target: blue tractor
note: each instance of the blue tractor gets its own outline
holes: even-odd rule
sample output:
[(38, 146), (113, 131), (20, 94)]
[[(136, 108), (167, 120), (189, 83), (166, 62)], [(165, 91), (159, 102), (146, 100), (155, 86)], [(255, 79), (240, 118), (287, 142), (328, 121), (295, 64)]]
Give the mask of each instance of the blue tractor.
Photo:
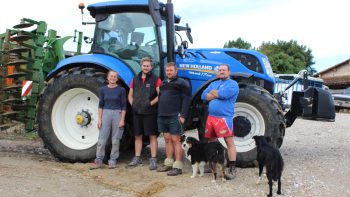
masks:
[[(95, 157), (96, 144), (98, 136), (97, 121), (97, 113), (99, 88), (106, 83), (106, 74), (110, 69), (119, 72), (120, 84), (128, 90), (130, 82), (135, 75), (140, 72), (139, 62), (143, 57), (148, 56), (152, 58), (154, 63), (154, 74), (164, 79), (165, 75), (164, 68), (165, 64), (171, 61), (176, 62), (178, 69), (178, 75), (188, 80), (192, 90), (192, 99), (188, 118), (185, 123), (186, 130), (198, 129), (199, 139), (203, 138), (207, 104), (200, 100), (201, 93), (211, 81), (216, 80), (215, 72), (219, 64), (226, 63), (231, 67), (231, 78), (239, 82), (240, 92), (236, 105), (234, 121), (235, 133), (235, 143), (237, 147), (238, 155), (237, 161), (240, 166), (246, 166), (253, 165), (256, 157), (256, 148), (252, 136), (257, 135), (270, 136), (274, 145), (278, 147), (282, 145), (286, 127), (291, 126), (296, 118), (300, 116), (312, 119), (334, 120), (335, 116), (331, 95), (319, 88), (310, 87), (303, 91), (293, 93), (293, 99), (291, 108), (286, 114), (282, 110), (279, 101), (273, 94), (275, 82), (272, 69), (266, 56), (256, 51), (229, 48), (221, 49), (188, 49), (188, 41), (183, 41), (179, 33), (186, 34), (187, 39), (192, 43), (191, 30), (188, 25), (180, 26), (180, 16), (174, 15), (173, 4), (168, 0), (166, 4), (153, 0), (120, 0), (89, 5), (87, 8), (96, 22), (84, 23), (95, 25), (95, 32), (92, 41), (91, 50), (89, 54), (75, 56), (61, 60), (53, 71), (46, 78), (47, 86), (39, 102), (38, 117), (39, 133), (45, 144), (54, 155), (63, 161), (72, 162), (87, 162)], [(131, 109), (129, 105), (127, 116), (126, 131), (123, 136), (121, 148), (125, 149), (131, 146), (133, 142), (132, 132)]]

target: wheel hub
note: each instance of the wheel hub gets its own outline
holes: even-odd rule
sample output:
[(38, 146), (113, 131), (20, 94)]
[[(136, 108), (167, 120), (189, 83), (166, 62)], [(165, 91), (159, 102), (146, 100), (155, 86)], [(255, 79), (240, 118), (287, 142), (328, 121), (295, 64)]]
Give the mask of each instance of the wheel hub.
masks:
[(82, 127), (87, 127), (91, 122), (91, 114), (87, 111), (89, 110), (82, 110), (80, 113), (79, 111), (75, 117), (75, 119), (76, 123)]
[(242, 138), (246, 136), (250, 133), (252, 126), (250, 120), (245, 117), (241, 116), (237, 116), (233, 119), (234, 131), (234, 135), (237, 137), (242, 137)]

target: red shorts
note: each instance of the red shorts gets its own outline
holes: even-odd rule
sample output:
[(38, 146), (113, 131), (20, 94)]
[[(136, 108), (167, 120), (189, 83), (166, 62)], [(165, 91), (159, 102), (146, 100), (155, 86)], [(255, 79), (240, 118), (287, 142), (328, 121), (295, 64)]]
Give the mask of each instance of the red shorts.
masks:
[(207, 119), (205, 133), (205, 137), (210, 139), (211, 138), (229, 137), (234, 136), (234, 132), (232, 120), (232, 117), (230, 118), (214, 117), (209, 115)]

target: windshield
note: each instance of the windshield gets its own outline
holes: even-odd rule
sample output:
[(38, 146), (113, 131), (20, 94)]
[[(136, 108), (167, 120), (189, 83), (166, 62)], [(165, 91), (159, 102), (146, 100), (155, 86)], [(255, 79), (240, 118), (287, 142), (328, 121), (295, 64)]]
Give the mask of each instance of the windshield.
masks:
[(143, 13), (119, 13), (109, 15), (105, 20), (97, 22), (94, 41), (95, 40), (92, 51), (96, 53), (105, 53), (116, 57), (122, 60), (132, 67), (135, 73), (139, 73), (141, 71), (139, 63), (142, 58), (147, 56), (152, 58), (154, 66), (153, 71), (155, 75), (159, 76), (159, 61), (160, 63), (159, 46), (157, 36), (157, 29), (150, 15)]

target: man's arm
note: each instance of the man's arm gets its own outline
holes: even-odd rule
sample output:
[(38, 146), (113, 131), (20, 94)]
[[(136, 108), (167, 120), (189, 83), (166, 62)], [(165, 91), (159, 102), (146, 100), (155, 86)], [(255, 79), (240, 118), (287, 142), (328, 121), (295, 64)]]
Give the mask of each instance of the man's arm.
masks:
[(239, 92), (239, 88), (237, 83), (233, 81), (234, 82), (228, 83), (222, 88), (218, 91), (218, 98), (221, 99), (225, 99), (233, 97), (233, 96), (238, 94)]
[(129, 102), (132, 107), (133, 101), (133, 88), (131, 88), (129, 89), (128, 100)]
[(213, 88), (212, 83), (210, 83), (210, 85), (205, 89), (201, 95), (201, 99), (206, 101), (210, 101), (210, 100), (214, 99), (214, 95), (211, 94), (210, 92), (211, 92)]
[(159, 98), (159, 94), (160, 88), (158, 87), (156, 87), (157, 96), (152, 100), (150, 102), (151, 107), (152, 106), (158, 103)]
[(134, 86), (133, 81), (135, 80), (132, 79), (130, 83), (130, 87), (128, 96), (128, 100), (131, 106), (132, 106), (133, 102), (133, 84)]
[(160, 78), (158, 78), (156, 82), (156, 89), (157, 95), (154, 99), (150, 101), (150, 105), (152, 106), (158, 103), (159, 99), (159, 95), (161, 82)]
[(191, 97), (191, 90), (189, 85), (187, 81), (184, 80), (184, 84), (183, 82), (182, 87), (181, 89), (182, 93), (181, 99), (182, 98), (181, 114), (180, 120), (183, 124), (184, 122), (184, 121), (187, 116), (188, 110), (190, 105)]
[(207, 95), (207, 101), (210, 101), (214, 99), (219, 98), (218, 90), (214, 89), (212, 89)]

